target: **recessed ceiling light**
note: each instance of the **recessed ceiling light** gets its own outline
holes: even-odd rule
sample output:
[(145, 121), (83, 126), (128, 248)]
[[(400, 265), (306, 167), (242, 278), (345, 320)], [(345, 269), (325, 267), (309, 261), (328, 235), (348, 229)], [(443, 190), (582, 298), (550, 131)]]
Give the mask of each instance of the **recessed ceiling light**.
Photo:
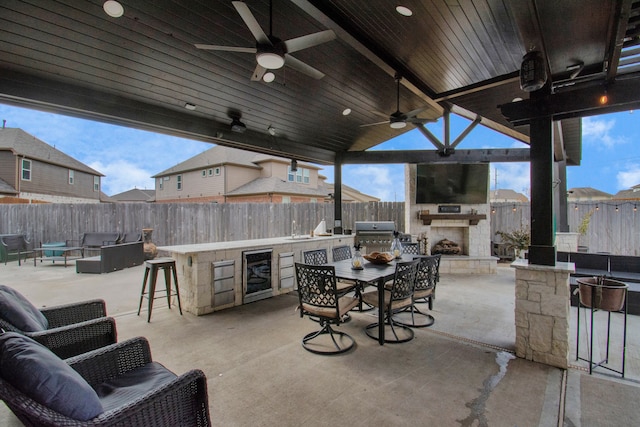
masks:
[(512, 102), (518, 102), (523, 101), (523, 98), (519, 97), (517, 97), (513, 99)]
[(117, 1), (113, 0), (108, 0), (103, 4), (103, 8), (105, 12), (106, 13), (110, 16), (116, 18), (121, 17), (124, 13), (124, 9), (122, 5)]
[(396, 7), (397, 14), (398, 12), (399, 14), (407, 17), (412, 16), (413, 13), (412, 10), (407, 7), (399, 5), (399, 6)]
[(351, 114), (352, 110), (349, 108), (345, 108), (342, 113), (342, 115), (347, 116), (347, 115)]
[(191, 103), (186, 103), (184, 106), (185, 109), (192, 111), (196, 110), (196, 105)]
[(273, 82), (275, 79), (275, 74), (271, 72), (266, 72), (263, 76), (263, 81), (267, 83)]

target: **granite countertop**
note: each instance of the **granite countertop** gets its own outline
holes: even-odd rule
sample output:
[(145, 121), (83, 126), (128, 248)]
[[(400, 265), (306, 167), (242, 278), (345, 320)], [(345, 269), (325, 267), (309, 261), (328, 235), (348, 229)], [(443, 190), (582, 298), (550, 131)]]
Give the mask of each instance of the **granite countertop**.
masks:
[(208, 252), (220, 250), (231, 249), (251, 248), (258, 247), (282, 245), (301, 243), (308, 243), (314, 241), (329, 240), (355, 237), (352, 235), (347, 235), (337, 234), (339, 235), (317, 236), (311, 237), (308, 235), (301, 235), (295, 238), (290, 236), (270, 238), (232, 241), (168, 246), (158, 246), (158, 250), (179, 254), (189, 254), (201, 252)]

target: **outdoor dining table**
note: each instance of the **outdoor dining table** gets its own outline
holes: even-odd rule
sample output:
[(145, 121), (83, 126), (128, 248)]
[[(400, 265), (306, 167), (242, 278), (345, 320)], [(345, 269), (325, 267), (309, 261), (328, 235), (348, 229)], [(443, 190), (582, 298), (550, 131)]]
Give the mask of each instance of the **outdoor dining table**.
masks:
[(384, 345), (385, 339), (384, 325), (385, 307), (384, 298), (385, 284), (394, 277), (397, 261), (409, 261), (413, 260), (414, 256), (410, 254), (403, 254), (401, 259), (397, 259), (385, 264), (375, 264), (365, 260), (364, 264), (362, 269), (353, 269), (351, 263), (351, 259), (328, 263), (327, 265), (334, 266), (336, 278), (341, 279), (356, 281), (378, 287), (378, 314), (379, 318), (378, 327), (378, 340), (380, 345)]

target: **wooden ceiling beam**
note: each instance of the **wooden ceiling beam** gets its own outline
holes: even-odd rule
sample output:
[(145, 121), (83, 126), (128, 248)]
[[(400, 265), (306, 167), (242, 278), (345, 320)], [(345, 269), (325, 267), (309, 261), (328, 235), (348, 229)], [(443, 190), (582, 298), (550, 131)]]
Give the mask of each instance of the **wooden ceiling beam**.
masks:
[[(527, 125), (532, 120), (547, 117), (552, 117), (554, 121), (568, 118), (581, 117), (631, 110), (640, 108), (640, 77), (625, 79), (620, 79), (607, 85), (605, 90), (604, 84), (598, 85), (552, 94), (533, 100), (526, 100), (504, 104), (499, 106), (504, 117), (515, 126)], [(608, 99), (605, 104), (601, 104), (600, 97), (606, 94)]]
[(342, 164), (406, 164), (429, 163), (476, 163), (499, 162), (529, 162), (529, 148), (509, 148), (507, 149), (477, 149), (457, 150), (453, 151), (447, 156), (443, 156), (441, 152), (437, 150), (399, 150), (351, 151), (342, 153)]

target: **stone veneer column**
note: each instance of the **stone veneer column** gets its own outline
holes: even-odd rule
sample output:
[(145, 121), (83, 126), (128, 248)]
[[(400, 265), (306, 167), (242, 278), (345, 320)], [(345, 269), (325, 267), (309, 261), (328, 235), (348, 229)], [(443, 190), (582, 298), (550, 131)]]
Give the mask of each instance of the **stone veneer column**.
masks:
[(575, 269), (573, 263), (558, 263), (554, 266), (549, 266), (528, 264), (526, 260), (518, 260), (510, 265), (516, 269), (515, 306), (516, 341), (516, 356), (529, 360), (566, 369), (568, 367), (569, 351), (570, 288), (569, 283), (569, 276)]

